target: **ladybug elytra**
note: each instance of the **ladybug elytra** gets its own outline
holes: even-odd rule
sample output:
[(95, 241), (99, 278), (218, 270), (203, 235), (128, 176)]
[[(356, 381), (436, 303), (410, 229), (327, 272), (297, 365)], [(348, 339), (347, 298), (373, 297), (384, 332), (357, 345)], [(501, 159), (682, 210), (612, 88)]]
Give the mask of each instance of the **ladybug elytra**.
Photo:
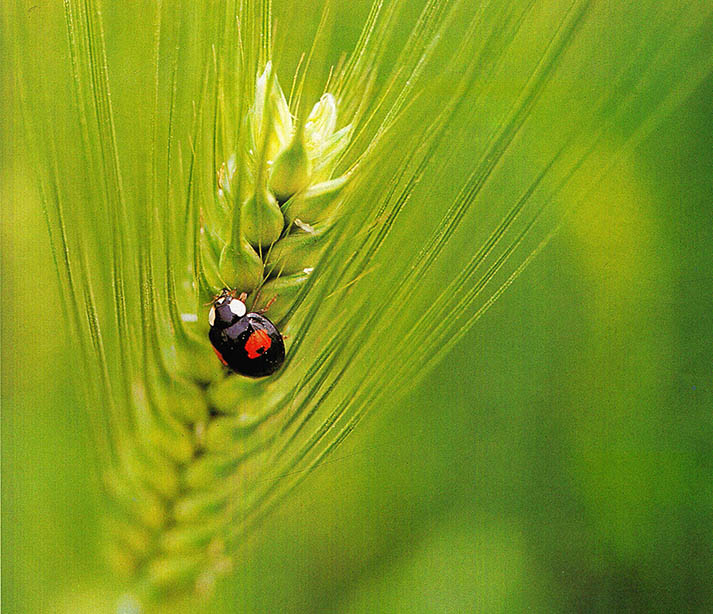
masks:
[(269, 319), (258, 313), (248, 313), (244, 302), (245, 294), (236, 299), (234, 291), (224, 289), (214, 300), (209, 313), (209, 322), (210, 326), (209, 337), (215, 351), (222, 363), (241, 375), (257, 378), (267, 376), (277, 371), (284, 361), (285, 351), (283, 338), (275, 326)]

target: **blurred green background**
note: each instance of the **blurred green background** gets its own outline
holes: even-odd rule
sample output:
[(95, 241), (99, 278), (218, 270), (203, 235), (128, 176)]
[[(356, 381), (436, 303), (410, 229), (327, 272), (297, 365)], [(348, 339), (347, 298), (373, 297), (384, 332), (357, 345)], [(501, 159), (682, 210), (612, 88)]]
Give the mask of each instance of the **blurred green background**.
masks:
[[(232, 577), (222, 583), (211, 611), (242, 612), (680, 612), (713, 612), (713, 223), (713, 103), (710, 77), (625, 160), (611, 171), (524, 274), (433, 373), (401, 402), (373, 409), (361, 427), (244, 546)], [(3, 99), (12, 111), (3, 113), (0, 185), (2, 208), (2, 581), (3, 613), (102, 612), (115, 600), (98, 553), (100, 539), (99, 508), (87, 462), (88, 424), (71, 377), (75, 358), (56, 305), (58, 292), (45, 228), (13, 98), (13, 67), (3, 64)], [(340, 50), (357, 35), (368, 3), (343, 9), (331, 46)], [(305, 48), (312, 33), (307, 26), (296, 31), (290, 46)], [(63, 45), (64, 31), (47, 27), (48, 45)], [(127, 56), (136, 52), (127, 33), (108, 33), (125, 39)]]

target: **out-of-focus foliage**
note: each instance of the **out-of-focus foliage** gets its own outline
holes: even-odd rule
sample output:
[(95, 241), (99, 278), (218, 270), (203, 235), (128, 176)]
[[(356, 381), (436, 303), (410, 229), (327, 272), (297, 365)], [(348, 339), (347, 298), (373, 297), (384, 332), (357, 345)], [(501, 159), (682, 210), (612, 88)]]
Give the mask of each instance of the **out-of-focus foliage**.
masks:
[[(233, 576), (221, 585), (210, 612), (344, 612), (681, 611), (707, 611), (713, 608), (712, 502), (713, 284), (711, 273), (713, 181), (711, 79), (706, 79), (640, 144), (609, 171), (565, 221), (558, 235), (478, 325), (396, 406), (385, 401), (287, 504), (270, 517), (243, 547)], [(46, 232), (14, 100), (13, 67), (4, 62), (0, 194), (2, 205), (2, 326), (3, 612), (108, 612), (116, 598), (95, 546), (102, 530), (92, 478), (90, 441), (81, 393), (69, 383), (75, 360), (64, 332)], [(617, 24), (608, 23), (603, 19), (571, 52), (582, 59), (600, 45), (600, 78), (638, 68), (618, 65), (617, 46), (655, 45), (636, 37), (637, 14), (619, 15)], [(130, 89), (132, 72), (151, 41), (151, 24), (135, 24), (139, 35), (108, 29), (108, 46), (127, 55), (116, 78)], [(283, 46), (285, 58), (309, 46), (319, 11), (308, 1), (298, 3), (305, 21), (289, 22), (290, 10), (276, 5), (277, 22), (291, 31)], [(328, 56), (356, 37), (367, 9), (360, 1), (338, 11), (340, 28), (321, 52)], [(571, 116), (563, 95), (532, 118), (536, 126), (588, 120)], [(674, 32), (651, 29), (660, 45), (689, 45), (691, 57), (712, 45), (710, 39), (671, 41)], [(498, 94), (507, 98), (519, 75), (492, 84), (490, 99), (496, 117)], [(48, 51), (65, 46), (63, 31), (46, 22)], [(431, 205), (449, 194), (449, 186), (439, 184), (421, 210), (427, 220)], [(47, 74), (59, 98), (72, 96), (62, 75)], [(119, 95), (150, 106), (150, 97), (137, 86)], [(570, 73), (555, 74), (556, 92), (572, 89)], [(545, 144), (531, 147), (531, 168), (539, 169)], [(426, 286), (412, 304), (423, 305), (435, 288)], [(492, 194), (508, 197), (504, 174)], [(28, 3), (24, 10), (40, 16), (45, 4)], [(467, 176), (473, 160), (461, 160), (461, 175)], [(473, 121), (472, 126), (489, 127), (488, 116)], [(452, 254), (453, 267), (463, 264), (462, 254)], [(675, 10), (673, 2), (662, 2), (662, 13)], [(640, 112), (650, 111), (657, 101), (651, 98)]]

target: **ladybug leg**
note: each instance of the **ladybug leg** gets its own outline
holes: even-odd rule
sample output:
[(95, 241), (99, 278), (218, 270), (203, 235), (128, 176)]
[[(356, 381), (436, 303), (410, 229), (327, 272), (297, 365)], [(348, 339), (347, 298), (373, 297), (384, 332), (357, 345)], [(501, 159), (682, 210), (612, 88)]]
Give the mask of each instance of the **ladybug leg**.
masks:
[(248, 296), (246, 292), (241, 292), (239, 296), (238, 295), (238, 300), (239, 300), (244, 303), (246, 302), (247, 296)]
[(268, 310), (277, 299), (279, 295), (274, 295), (274, 296), (270, 298), (264, 307), (258, 310), (258, 313), (262, 314), (268, 311)]

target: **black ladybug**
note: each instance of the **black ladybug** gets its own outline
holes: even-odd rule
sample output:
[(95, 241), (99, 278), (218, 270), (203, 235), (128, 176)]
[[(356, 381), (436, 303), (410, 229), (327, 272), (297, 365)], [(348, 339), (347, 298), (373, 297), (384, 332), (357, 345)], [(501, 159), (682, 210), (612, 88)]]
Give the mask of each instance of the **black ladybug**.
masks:
[(279, 369), (285, 359), (285, 350), (283, 338), (273, 323), (261, 314), (247, 312), (243, 294), (237, 299), (234, 292), (226, 289), (221, 292), (214, 300), (209, 313), (209, 338), (218, 357), (224, 364), (239, 374), (256, 378), (270, 375)]

